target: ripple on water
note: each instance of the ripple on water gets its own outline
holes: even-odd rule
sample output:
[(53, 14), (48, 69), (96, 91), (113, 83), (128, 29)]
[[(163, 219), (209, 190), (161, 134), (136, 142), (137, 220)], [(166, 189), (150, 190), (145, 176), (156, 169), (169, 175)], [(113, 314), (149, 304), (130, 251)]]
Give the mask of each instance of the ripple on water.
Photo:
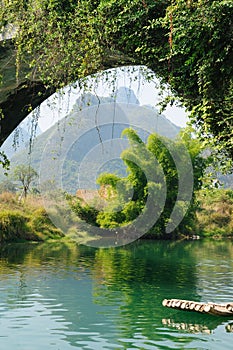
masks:
[(100, 250), (81, 248), (71, 247), (54, 250), (53, 246), (44, 248), (42, 244), (38, 250), (27, 250), (28, 258), (19, 258), (21, 262), (7, 267), (7, 260), (3, 262), (0, 272), (0, 347), (5, 350), (42, 350), (107, 349), (156, 349), (160, 350), (171, 349), (220, 350), (223, 343), (225, 350), (231, 349), (231, 332), (233, 328), (230, 321), (208, 316), (174, 310), (162, 307), (161, 302), (164, 298), (175, 297), (207, 301), (226, 301), (233, 296), (233, 262), (229, 259), (223, 260), (219, 255), (209, 254), (206, 260), (204, 252), (204, 243), (198, 250), (198, 259), (192, 249), (184, 249), (184, 245), (156, 242), (138, 242), (137, 244), (117, 249)]

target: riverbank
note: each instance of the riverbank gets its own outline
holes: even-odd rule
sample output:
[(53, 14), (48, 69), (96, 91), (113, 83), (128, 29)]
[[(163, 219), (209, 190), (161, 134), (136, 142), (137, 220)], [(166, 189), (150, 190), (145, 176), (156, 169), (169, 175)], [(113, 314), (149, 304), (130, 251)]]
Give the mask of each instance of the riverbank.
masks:
[[(19, 241), (40, 241), (55, 240), (63, 238), (64, 234), (52, 224), (43, 206), (42, 200), (37, 196), (29, 196), (26, 201), (19, 201), (17, 195), (7, 192), (0, 194), (0, 242)], [(196, 232), (187, 232), (187, 237), (210, 238), (220, 238), (233, 237), (233, 191), (220, 189), (212, 190), (210, 191), (200, 191), (198, 198), (199, 202), (199, 208), (197, 212)], [(150, 235), (144, 238), (157, 239), (168, 239), (167, 235), (158, 237)]]

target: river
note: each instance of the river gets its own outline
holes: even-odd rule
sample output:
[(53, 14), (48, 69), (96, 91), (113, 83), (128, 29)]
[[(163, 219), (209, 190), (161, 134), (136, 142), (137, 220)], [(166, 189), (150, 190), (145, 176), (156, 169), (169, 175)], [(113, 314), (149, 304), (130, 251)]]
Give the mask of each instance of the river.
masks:
[(191, 241), (181, 242), (159, 241), (138, 241), (123, 247), (99, 249), (68, 243), (24, 243), (3, 245), (0, 250), (0, 348), (6, 350), (52, 350), (91, 349), (95, 350), (110, 349), (116, 350), (121, 349), (180, 349), (207, 350), (232, 349), (233, 333), (233, 319), (176, 310), (162, 307), (163, 298), (180, 298), (201, 301), (223, 302), (232, 301), (233, 291), (233, 241)]

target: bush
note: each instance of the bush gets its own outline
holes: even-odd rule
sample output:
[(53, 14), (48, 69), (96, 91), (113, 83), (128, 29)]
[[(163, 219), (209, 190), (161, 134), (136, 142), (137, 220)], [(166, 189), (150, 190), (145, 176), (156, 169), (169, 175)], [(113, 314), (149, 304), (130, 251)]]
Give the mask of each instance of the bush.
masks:
[(29, 225), (32, 231), (37, 233), (37, 235), (43, 239), (50, 238), (59, 238), (63, 236), (63, 233), (53, 225), (45, 209), (43, 208), (37, 208), (33, 213), (30, 219)]

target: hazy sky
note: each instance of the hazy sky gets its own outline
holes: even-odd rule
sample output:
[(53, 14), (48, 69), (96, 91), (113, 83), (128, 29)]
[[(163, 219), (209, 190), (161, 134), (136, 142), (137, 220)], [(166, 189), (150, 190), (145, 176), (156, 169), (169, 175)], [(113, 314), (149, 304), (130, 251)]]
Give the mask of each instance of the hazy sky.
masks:
[[(129, 72), (127, 67), (125, 70), (119, 69), (112, 70), (112, 76), (116, 77), (113, 84), (111, 84), (111, 77), (106, 81), (105, 77), (100, 77), (98, 84), (94, 83), (94, 87), (91, 92), (95, 92), (98, 96), (107, 96), (111, 95), (112, 91), (124, 86), (133, 90), (141, 105), (149, 104), (155, 107), (161, 99), (159, 95), (158, 80), (154, 78), (150, 83), (146, 82), (139, 69), (133, 72)], [(67, 115), (72, 109), (74, 103), (80, 95), (80, 88), (66, 88), (62, 95), (55, 94), (43, 103), (40, 108), (40, 112), (39, 125), (42, 131), (46, 130), (60, 119)], [(175, 124), (182, 127), (185, 126), (187, 119), (184, 109), (174, 106), (170, 106), (162, 113)]]

